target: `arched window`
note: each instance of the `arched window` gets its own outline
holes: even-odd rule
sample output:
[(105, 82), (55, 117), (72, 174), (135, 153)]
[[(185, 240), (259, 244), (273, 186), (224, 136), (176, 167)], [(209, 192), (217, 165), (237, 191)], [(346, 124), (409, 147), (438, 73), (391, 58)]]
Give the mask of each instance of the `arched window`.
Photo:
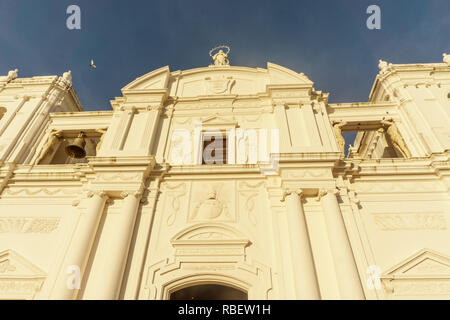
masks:
[(246, 292), (227, 286), (215, 284), (202, 284), (200, 285), (195, 285), (186, 287), (173, 292), (170, 295), (170, 300), (247, 300), (248, 296)]

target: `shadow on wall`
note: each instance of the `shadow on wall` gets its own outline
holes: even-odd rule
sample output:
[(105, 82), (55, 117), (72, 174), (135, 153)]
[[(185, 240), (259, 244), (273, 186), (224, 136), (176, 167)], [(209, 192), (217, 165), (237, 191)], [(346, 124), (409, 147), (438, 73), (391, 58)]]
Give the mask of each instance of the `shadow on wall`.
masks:
[(170, 300), (247, 300), (248, 298), (247, 293), (231, 287), (221, 285), (211, 284), (206, 284), (202, 285), (197, 285), (191, 286), (178, 290), (170, 294)]

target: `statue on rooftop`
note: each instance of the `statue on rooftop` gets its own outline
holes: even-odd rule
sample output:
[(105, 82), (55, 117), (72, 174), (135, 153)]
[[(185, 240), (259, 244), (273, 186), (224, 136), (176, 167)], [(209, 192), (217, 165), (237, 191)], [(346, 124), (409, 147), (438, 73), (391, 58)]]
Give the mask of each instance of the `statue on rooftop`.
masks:
[[(228, 58), (228, 53), (230, 52), (230, 48), (227, 46), (218, 46), (218, 47), (211, 49), (209, 53), (214, 62), (214, 66), (229, 66), (230, 64)], [(220, 50), (214, 54), (214, 50), (215, 52), (218, 48)], [(227, 49), (227, 52), (225, 52), (221, 49)]]

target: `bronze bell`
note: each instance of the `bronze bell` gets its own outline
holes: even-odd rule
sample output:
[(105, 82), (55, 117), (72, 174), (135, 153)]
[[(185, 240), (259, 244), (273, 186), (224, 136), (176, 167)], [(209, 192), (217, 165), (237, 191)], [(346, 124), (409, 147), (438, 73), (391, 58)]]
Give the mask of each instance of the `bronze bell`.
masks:
[(80, 132), (78, 136), (73, 140), (72, 144), (68, 145), (65, 149), (65, 150), (69, 157), (76, 158), (83, 158), (86, 156), (86, 152), (84, 148), (86, 143), (84, 137), (85, 136), (83, 132)]

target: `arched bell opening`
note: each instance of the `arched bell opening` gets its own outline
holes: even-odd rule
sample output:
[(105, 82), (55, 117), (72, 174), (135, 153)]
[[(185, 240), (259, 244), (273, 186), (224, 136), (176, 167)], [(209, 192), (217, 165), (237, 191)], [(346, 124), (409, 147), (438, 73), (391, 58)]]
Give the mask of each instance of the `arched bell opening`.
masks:
[(170, 300), (248, 300), (248, 293), (242, 290), (237, 289), (233, 287), (223, 285), (215, 284), (201, 284), (197, 285), (192, 285), (175, 291), (170, 294)]

